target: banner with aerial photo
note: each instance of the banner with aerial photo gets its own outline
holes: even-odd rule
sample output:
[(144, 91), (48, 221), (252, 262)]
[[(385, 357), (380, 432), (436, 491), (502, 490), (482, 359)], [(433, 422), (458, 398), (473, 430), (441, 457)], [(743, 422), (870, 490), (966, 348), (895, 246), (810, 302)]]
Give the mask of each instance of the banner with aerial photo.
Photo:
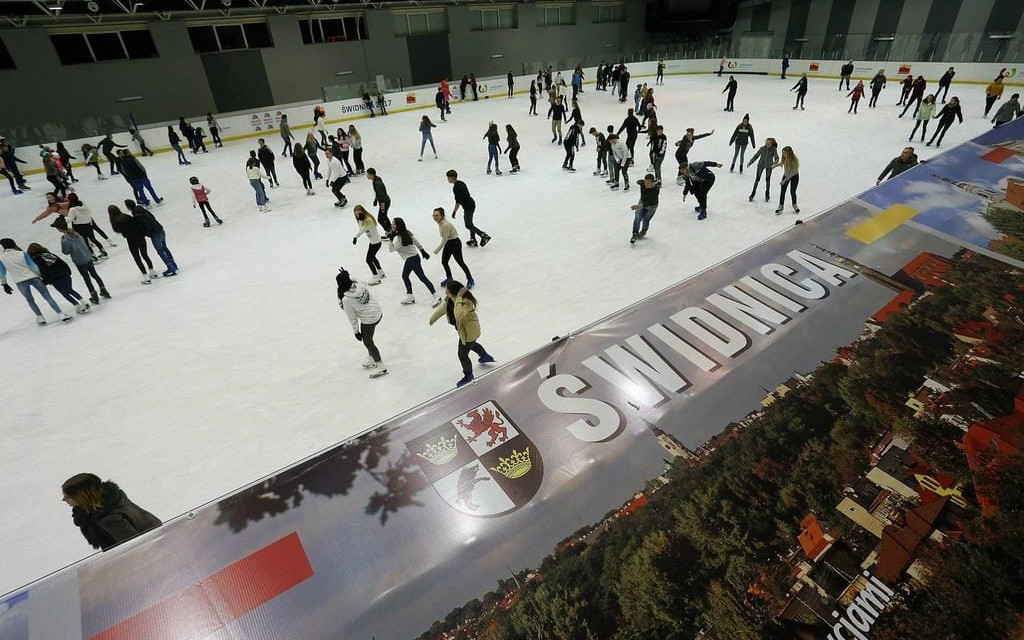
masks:
[(136, 539), (46, 578), (0, 601), (0, 639), (189, 640), (204, 638), (374, 639), (535, 638), (564, 639), (967, 638), (1008, 636), (1021, 614), (1024, 514), (1017, 438), (1024, 426), (1023, 273), (1017, 261), (1019, 198), (1016, 194), (1024, 120), (1018, 120), (924, 164), (714, 268), (538, 350), (359, 436)]

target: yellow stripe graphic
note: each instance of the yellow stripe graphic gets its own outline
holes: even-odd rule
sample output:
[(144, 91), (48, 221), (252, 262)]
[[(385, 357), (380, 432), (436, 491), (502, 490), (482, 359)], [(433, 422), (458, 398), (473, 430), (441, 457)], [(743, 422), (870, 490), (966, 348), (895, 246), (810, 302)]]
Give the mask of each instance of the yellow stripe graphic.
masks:
[(883, 237), (901, 225), (914, 217), (919, 211), (904, 205), (894, 205), (871, 218), (847, 231), (848, 236), (865, 244), (870, 244)]

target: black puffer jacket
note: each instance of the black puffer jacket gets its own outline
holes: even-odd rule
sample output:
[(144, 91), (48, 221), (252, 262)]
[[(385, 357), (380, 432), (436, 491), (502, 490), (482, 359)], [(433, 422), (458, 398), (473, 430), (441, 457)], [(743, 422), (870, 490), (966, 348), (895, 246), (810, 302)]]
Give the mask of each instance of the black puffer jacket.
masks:
[(48, 285), (52, 284), (57, 280), (63, 277), (72, 275), (69, 265), (59, 257), (47, 251), (30, 254), (31, 257), (40, 270), (41, 277), (44, 283)]
[(102, 506), (96, 511), (89, 513), (78, 507), (74, 507), (72, 511), (73, 519), (87, 541), (92, 547), (105, 550), (121, 542), (125, 541), (162, 524), (157, 517), (133, 503), (115, 483), (107, 481), (101, 484)]

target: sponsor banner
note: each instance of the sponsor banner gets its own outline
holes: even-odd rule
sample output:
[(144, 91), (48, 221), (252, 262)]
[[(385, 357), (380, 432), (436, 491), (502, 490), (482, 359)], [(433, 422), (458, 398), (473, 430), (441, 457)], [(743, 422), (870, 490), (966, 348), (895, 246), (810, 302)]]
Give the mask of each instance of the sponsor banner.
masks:
[(808, 67), (808, 71), (811, 72), (816, 72), (820, 71), (820, 63), (818, 62), (811, 62)]
[(912, 66), (909, 64), (902, 64), (898, 67), (897, 74), (900, 75), (906, 75), (911, 73)]
[[(1020, 167), (1024, 120), (1018, 120), (957, 149), (951, 163), (964, 165), (958, 174), (942, 156), (695, 277), (499, 368), (471, 384), (408, 411), (365, 433), (161, 527), (156, 531), (63, 570), (0, 602), (0, 640), (26, 640), (53, 608), (80, 607), (80, 629), (62, 632), (61, 639), (187, 640), (211, 637), (344, 638), (490, 637), (484, 631), (566, 610), (566, 629), (590, 629), (586, 613), (570, 613), (568, 603), (587, 600), (558, 578), (557, 558), (578, 543), (591, 544), (614, 524), (620, 540), (668, 480), (665, 467), (714, 470), (714, 463), (764, 411), (806, 382), (823, 363), (854, 359), (851, 346), (881, 330), (890, 316), (930, 298), (925, 287), (945, 287), (948, 270), (1009, 270), (1001, 277), (975, 280), (989, 284), (1020, 276), (1006, 264), (965, 250), (956, 229), (931, 222), (929, 208), (958, 192), (1022, 208), (1017, 196), (994, 193), (1000, 181), (987, 165)], [(857, 558), (834, 557), (844, 568), (821, 571), (829, 589), (788, 603), (782, 613), (828, 599), (834, 609), (801, 614), (798, 620), (826, 624), (860, 624), (859, 610), (870, 603), (873, 622), (884, 619), (889, 588), (860, 575), (868, 547)], [(619, 556), (625, 573), (645, 548), (687, 564), (698, 550), (669, 548), (652, 533)], [(792, 448), (766, 438), (753, 475), (780, 483), (791, 471), (770, 458)], [(670, 565), (638, 565), (630, 580), (719, 571), (718, 565), (687, 572)], [(746, 607), (739, 601), (703, 612), (705, 625), (714, 628), (719, 611), (734, 626)], [(534, 591), (561, 603), (560, 608), (517, 610), (518, 597)], [(48, 587), (71, 576), (79, 586), (77, 604)], [(832, 584), (840, 574), (860, 583), (861, 596)], [(723, 512), (706, 530), (737, 526), (732, 514)], [(794, 511), (781, 527), (799, 531), (805, 511)], [(736, 489), (720, 487), (704, 501), (725, 502)], [(780, 500), (775, 495), (750, 495), (761, 510)], [(993, 330), (970, 326), (975, 346)], [(601, 624), (623, 624), (630, 615), (649, 620), (644, 609)], [(473, 612), (447, 619), (448, 612), (473, 602)], [(541, 637), (599, 637), (567, 631)], [(745, 553), (752, 538), (722, 554)], [(747, 595), (773, 597), (754, 583)], [(786, 556), (766, 547), (771, 563)], [(797, 575), (786, 567), (763, 574)], [(906, 354), (916, 357), (922, 346), (910, 345)], [(732, 580), (721, 574), (716, 590)], [(978, 187), (952, 185), (945, 177)], [(837, 488), (832, 505), (844, 498)]]

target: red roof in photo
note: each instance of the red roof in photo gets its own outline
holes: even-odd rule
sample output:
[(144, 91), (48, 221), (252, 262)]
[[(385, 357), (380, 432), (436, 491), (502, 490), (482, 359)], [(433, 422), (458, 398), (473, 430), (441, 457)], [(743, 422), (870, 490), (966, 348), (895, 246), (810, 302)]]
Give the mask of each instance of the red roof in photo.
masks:
[(918, 547), (931, 533), (949, 498), (945, 496), (937, 500), (917, 507), (907, 512), (902, 526), (889, 525), (884, 528), (880, 546), (876, 574), (878, 578), (890, 584), (898, 583), (902, 574), (912, 563)]
[(808, 514), (801, 522), (801, 530), (798, 536), (798, 540), (807, 558), (813, 560), (819, 556), (829, 545), (831, 541), (826, 537), (826, 533), (818, 520), (814, 514)]
[[(998, 418), (977, 422), (969, 428), (962, 440), (969, 467), (976, 478), (988, 476), (992, 480), (993, 465), (1001, 458), (1018, 452), (1021, 439), (1024, 434), (1024, 385), (1015, 394), (1013, 414)], [(975, 483), (976, 494), (981, 505), (983, 513), (991, 513), (996, 507), (992, 498), (984, 492), (984, 483)]]
[(905, 265), (893, 275), (893, 279), (919, 290), (928, 287), (932, 288), (941, 287), (946, 285), (944, 278), (952, 265), (951, 261), (932, 253), (925, 252), (920, 254)]
[(901, 291), (897, 296), (871, 316), (871, 320), (878, 324), (882, 324), (886, 322), (890, 316), (904, 309), (912, 303), (916, 294), (912, 291)]

